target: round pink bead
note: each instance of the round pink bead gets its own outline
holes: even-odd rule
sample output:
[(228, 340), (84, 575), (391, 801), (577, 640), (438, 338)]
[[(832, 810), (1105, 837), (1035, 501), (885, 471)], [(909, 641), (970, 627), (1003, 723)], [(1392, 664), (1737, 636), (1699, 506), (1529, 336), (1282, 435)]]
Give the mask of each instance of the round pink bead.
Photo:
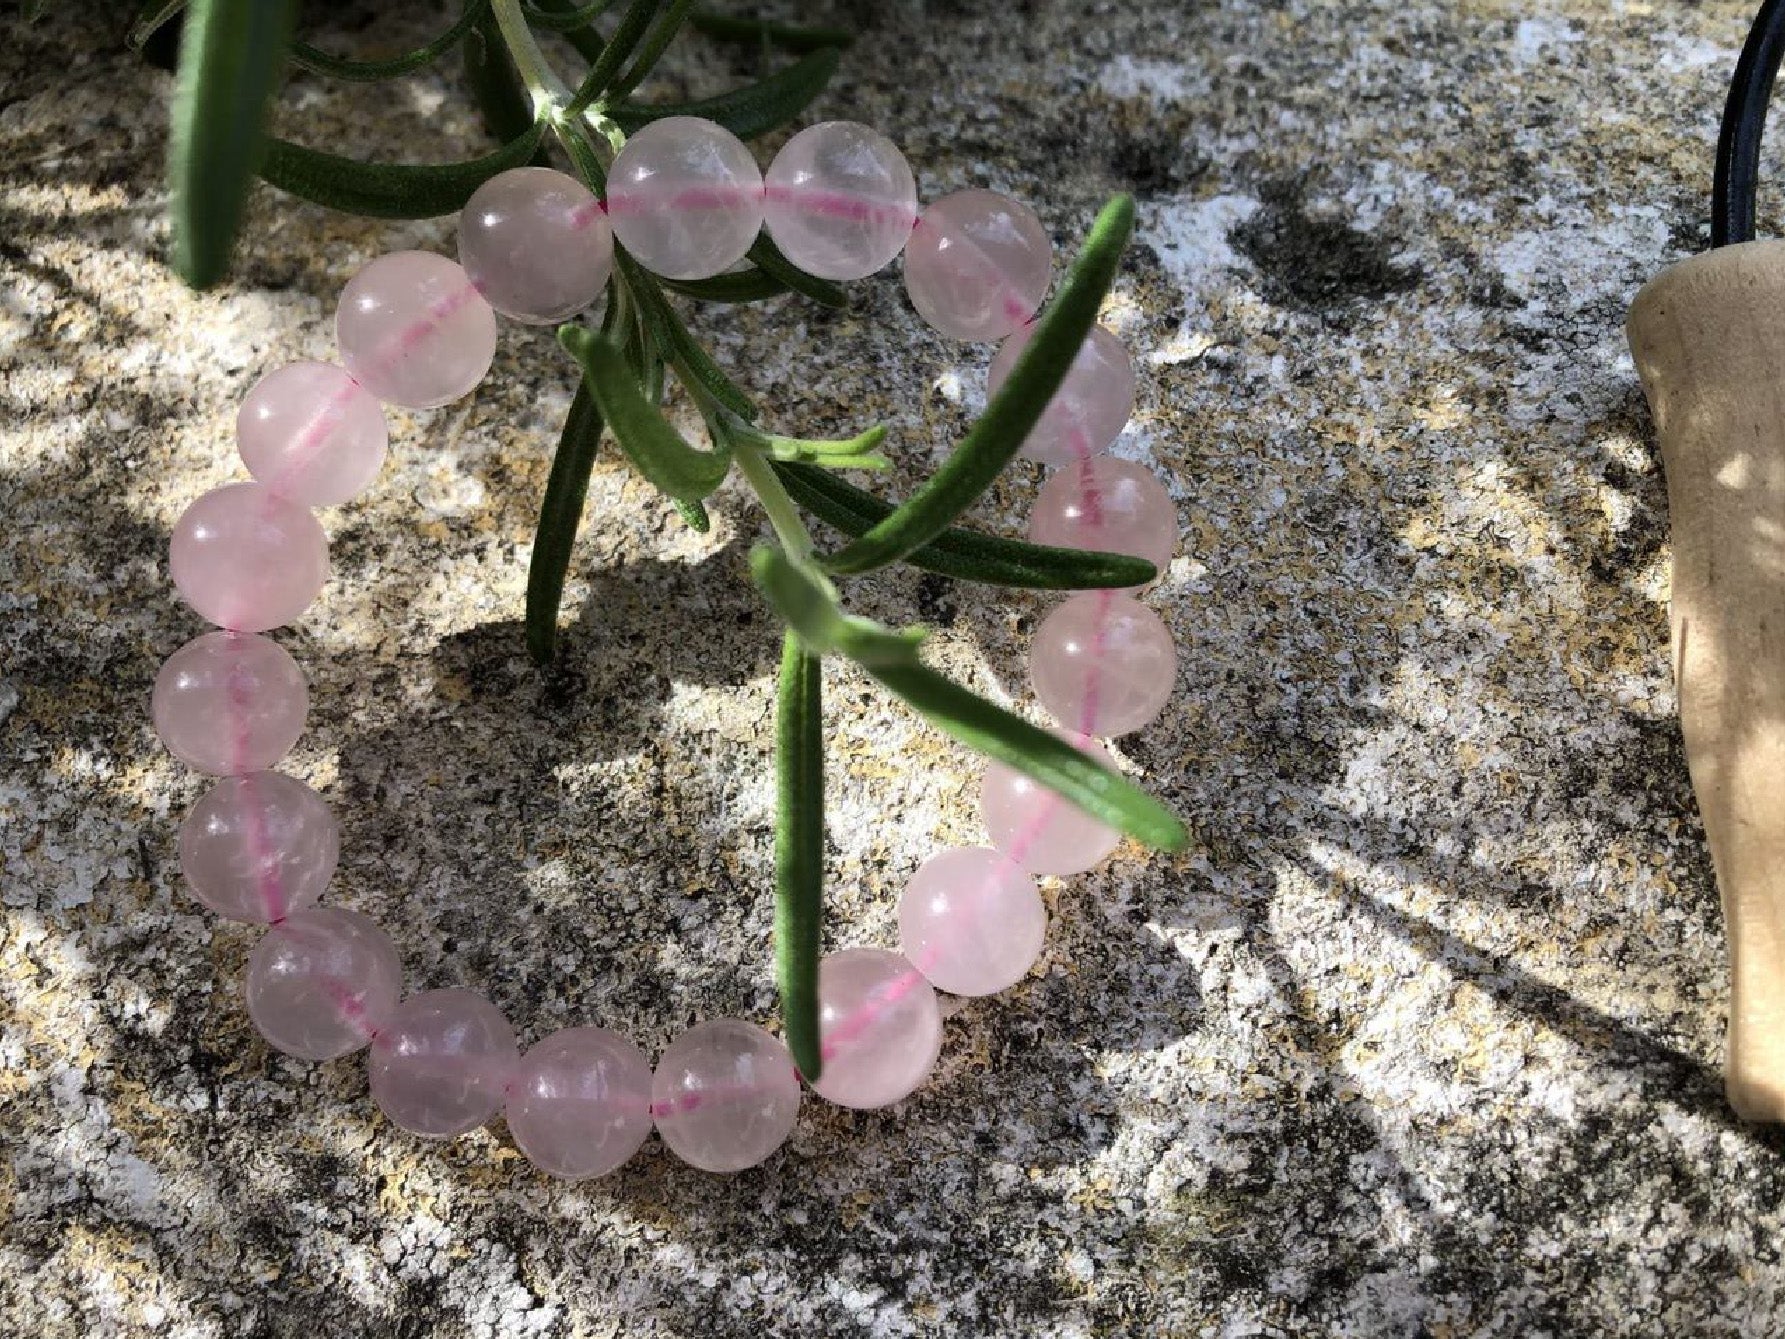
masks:
[(904, 156), (889, 139), (865, 125), (835, 120), (811, 126), (795, 135), (778, 153), (765, 176), (765, 222), (770, 235), (788, 259), (808, 273), (834, 280), (854, 280), (873, 274), (899, 255), (911, 233), (918, 212), (915, 182)]
[(681, 116), (654, 120), (636, 132), (618, 153), (608, 171), (608, 210), (616, 239), (648, 270), (671, 279), (698, 279), (718, 274), (742, 259), (753, 243), (763, 223), (763, 178), (749, 150), (736, 136), (710, 120)]
[(542, 167), (522, 167), (496, 175), (477, 189), (459, 216), (459, 259), (472, 283), (497, 312), (527, 323), (557, 323), (583, 310), (596, 301), (609, 277), (613, 262), (612, 228), (594, 195), (569, 174)]
[(1177, 656), (1170, 632), (1156, 613), (1129, 597), (1110, 591), (1090, 591), (1074, 595), (1055, 608), (1038, 627), (1030, 645), (1030, 674), (1039, 701), (1062, 724), (1085, 734), (1112, 736), (1132, 732), (1157, 718), (1176, 684)]
[[(1121, 843), (1121, 833), (1099, 822), (1049, 788), (1010, 767), (994, 762), (987, 764), (981, 791), (982, 818), (993, 845), (1021, 867), (1037, 875), (1073, 875), (1096, 867)], [(1111, 753), (1094, 740), (1062, 730), (1053, 731), (1113, 771), (1115, 766)]]
[(1022, 203), (991, 191), (972, 189), (945, 196), (925, 209), (906, 244), (904, 275), (907, 291), (917, 312), (940, 333), (961, 339), (983, 341), (1000, 339), (1022, 326), (1037, 312), (1046, 293), (1051, 275), (1051, 243), (1037, 215)]
[(352, 499), (375, 479), (387, 452), (388, 432), (380, 403), (340, 367), (318, 362), (301, 362), (278, 368), (255, 383), (238, 410), (236, 425), (239, 453), (252, 476), (275, 493), (307, 507), (333, 506)]
[(329, 1060), (357, 1050), (383, 1029), (398, 1005), (402, 975), (398, 952), (388, 935), (370, 918), (347, 909), (314, 907), (298, 911), (269, 929), (250, 957), (245, 980), (245, 993), (251, 1020), (269, 1043), (282, 1052), (309, 1060)]
[(193, 639), (171, 655), (158, 672), (152, 694), (151, 715), (156, 731), (169, 751), (197, 770), (216, 775), (236, 775), (264, 770), (286, 755), (300, 735), (307, 715), (308, 695), (302, 673), (290, 655), (270, 639), (254, 634), (211, 632)]
[[(1053, 467), (1103, 452), (1114, 442), (1134, 410), (1135, 376), (1130, 356), (1118, 338), (1099, 326), (1091, 330), (1057, 390), (1023, 444), (1020, 455)], [(1004, 340), (990, 364), (988, 389), (994, 396), (1003, 385), (1032, 336), (1034, 326), (1024, 326)]]
[(510, 1023), (490, 1001), (471, 990), (452, 988), (422, 992), (399, 1002), (373, 1041), (368, 1064), (372, 1099), (394, 1124), (413, 1133), (436, 1138), (452, 1137), (480, 1127), (500, 1111), (521, 1058)]
[(196, 499), (177, 521), (170, 542), (170, 573), (183, 598), (207, 621), (234, 631), (258, 632), (290, 623), (300, 616), (320, 592), (328, 574), (328, 541), (311, 511), (255, 482), (219, 486)]
[(800, 1103), (800, 1086), (791, 1057), (783, 1043), (757, 1026), (739, 1019), (718, 1019), (695, 1025), (674, 1041), (661, 1057), (652, 1080), (652, 1108), (658, 1132), (671, 1151), (697, 1169), (723, 1173), (737, 1172), (762, 1162), (784, 1143), (793, 1130)]
[(229, 919), (250, 922), (272, 922), (317, 902), (336, 868), (339, 851), (339, 825), (326, 804), (308, 785), (277, 772), (260, 771), (222, 779), (191, 808), (178, 834), (181, 867), (193, 895), (209, 909)]
[(553, 1033), (525, 1053), (510, 1090), (506, 1111), (507, 1126), (521, 1150), (542, 1172), (575, 1181), (611, 1172), (627, 1161), (650, 1133), (652, 1071), (644, 1053), (625, 1037), (599, 1027), (573, 1027)]
[(1151, 562), (1162, 574), (1174, 551), (1178, 536), (1178, 514), (1166, 489), (1151, 472), (1133, 462), (1106, 456), (1087, 457), (1053, 473), (1038, 493), (1027, 534), (1033, 543), (1083, 550), (1098, 550), (1131, 555)]
[(441, 255), (418, 251), (400, 251), (381, 256), (360, 269), (345, 286), (336, 313), (336, 343), (348, 372), (381, 401), (413, 408), (432, 408), (451, 402), (472, 390), (489, 370), (496, 347), (496, 315), (458, 264)]
[(940, 1010), (933, 986), (903, 955), (879, 949), (857, 948), (830, 954), (821, 960), (818, 981), (822, 1075), (811, 1086), (827, 1100), (860, 1110), (885, 1107), (911, 1094), (931, 1072), (940, 1052), (942, 1029)]
[(963, 996), (989, 996), (1018, 982), (1040, 957), (1048, 918), (1038, 888), (1026, 872), (999, 851), (985, 848), (952, 848), (932, 856), (917, 871), (904, 890), (898, 909), (903, 954), (939, 989)]

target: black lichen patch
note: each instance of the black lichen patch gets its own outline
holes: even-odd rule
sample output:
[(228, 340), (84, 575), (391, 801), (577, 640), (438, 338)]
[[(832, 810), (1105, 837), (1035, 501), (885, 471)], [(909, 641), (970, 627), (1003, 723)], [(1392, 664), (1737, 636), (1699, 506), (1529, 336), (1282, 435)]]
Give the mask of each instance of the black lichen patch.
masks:
[(1397, 264), (1392, 258), (1400, 248), (1396, 240), (1364, 232), (1341, 220), (1309, 212), (1300, 183), (1279, 183), (1261, 191), (1262, 207), (1230, 230), (1228, 242), (1256, 266), (1263, 281), (1264, 295), (1274, 304), (1320, 314), (1338, 311), (1355, 302), (1379, 300), (1415, 288), (1424, 276), (1418, 266)]

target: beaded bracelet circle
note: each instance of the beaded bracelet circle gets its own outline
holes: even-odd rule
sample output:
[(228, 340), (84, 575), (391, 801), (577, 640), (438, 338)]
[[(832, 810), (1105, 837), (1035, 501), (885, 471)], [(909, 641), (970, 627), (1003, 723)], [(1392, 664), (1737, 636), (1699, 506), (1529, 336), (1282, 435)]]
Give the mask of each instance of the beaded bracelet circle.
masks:
[[(310, 509), (348, 502), (376, 477), (389, 443), (381, 402), (416, 408), (442, 406), (475, 388), (494, 359), (497, 312), (527, 323), (559, 322), (593, 304), (609, 280), (616, 240), (655, 274), (684, 280), (718, 275), (741, 260), (762, 227), (798, 266), (825, 279), (865, 278), (904, 253), (904, 282), (915, 309), (940, 332), (966, 340), (1003, 340), (989, 371), (994, 391), (1021, 352), (1050, 281), (1051, 243), (1032, 210), (990, 190), (960, 190), (919, 211), (913, 176), (898, 148), (867, 126), (829, 121), (795, 134), (762, 176), (742, 142), (713, 122), (677, 116), (648, 124), (615, 155), (604, 202), (567, 174), (531, 166), (492, 177), (459, 217), (460, 263), (418, 250), (385, 254), (347, 282), (335, 319), (341, 366), (302, 361), (270, 371), (248, 393), (236, 418), (240, 456), (254, 479), (206, 492), (185, 511), (171, 535), (170, 573), (183, 599), (216, 627), (174, 652), (157, 675), (151, 707), (156, 731), (174, 755), (221, 780), (191, 808), (178, 837), (182, 871), (197, 900), (224, 917), (268, 926), (245, 971), (247, 1012), (271, 1046), (301, 1059), (335, 1059), (368, 1045), (371, 1096), (392, 1123), (422, 1136), (454, 1137), (503, 1114), (518, 1146), (543, 1172), (573, 1180), (622, 1165), (655, 1128), (670, 1150), (700, 1169), (731, 1173), (764, 1161), (790, 1136), (801, 1102), (801, 1079), (783, 1042), (742, 1018), (704, 1021), (675, 1039), (653, 1069), (634, 1043), (601, 1027), (566, 1027), (522, 1052), (509, 1020), (482, 994), (454, 987), (405, 995), (392, 939), (364, 914), (318, 905), (339, 857), (339, 824), (313, 789), (271, 769), (294, 746), (308, 715), (306, 680), (290, 654), (262, 633), (300, 617), (328, 575), (327, 538)], [(863, 946), (829, 954), (820, 964), (821, 1096), (850, 1108), (880, 1108), (911, 1094), (935, 1066), (943, 1031), (936, 990), (981, 997), (1015, 985), (1040, 957), (1047, 918), (1035, 876), (1080, 874), (1110, 855), (1119, 835), (1019, 773), (993, 762), (983, 776), (982, 811), (991, 846), (943, 850), (917, 869), (899, 901), (900, 952)], [(1022, 450), (1057, 471), (1040, 491), (1028, 530), (1036, 543), (1135, 554), (1163, 568), (1178, 540), (1174, 507), (1161, 483), (1140, 466), (1105, 455), (1134, 408), (1134, 369), (1119, 340), (1095, 327)], [(1095, 737), (1132, 732), (1160, 714), (1175, 678), (1176, 654), (1164, 622), (1126, 590), (1073, 594), (1038, 625), (1029, 656), (1033, 688), (1067, 739), (1112, 764)]]

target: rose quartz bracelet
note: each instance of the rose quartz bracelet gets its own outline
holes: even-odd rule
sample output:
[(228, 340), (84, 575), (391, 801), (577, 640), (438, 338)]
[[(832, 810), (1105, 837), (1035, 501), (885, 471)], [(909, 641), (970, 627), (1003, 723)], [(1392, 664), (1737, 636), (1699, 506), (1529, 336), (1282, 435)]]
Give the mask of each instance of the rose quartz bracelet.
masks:
[[(497, 312), (528, 322), (559, 322), (592, 304), (609, 280), (616, 237), (645, 267), (670, 278), (707, 278), (738, 263), (763, 225), (792, 262), (826, 279), (863, 278), (904, 253), (905, 284), (916, 310), (942, 333), (1003, 343), (990, 368), (995, 390), (1020, 354), (1050, 281), (1051, 245), (1032, 210), (992, 191), (961, 190), (918, 212), (913, 177), (899, 150), (869, 127), (836, 121), (794, 135), (762, 177), (740, 141), (712, 122), (676, 117), (648, 124), (614, 158), (605, 204), (563, 172), (523, 167), (485, 182), (460, 215), (460, 265), (434, 254), (401, 251), (370, 262), (346, 284), (335, 321), (342, 366), (300, 362), (270, 372), (249, 392), (236, 419), (240, 454), (254, 480), (209, 491), (186, 510), (171, 535), (170, 572), (184, 600), (217, 627), (174, 652), (156, 679), (151, 714), (165, 746), (195, 769), (224, 778), (194, 805), (179, 833), (181, 867), (195, 897), (221, 916), (270, 927), (249, 958), (244, 991), (251, 1020), (273, 1047), (301, 1059), (328, 1060), (368, 1046), (371, 1096), (393, 1123), (422, 1136), (455, 1137), (503, 1113), (519, 1148), (544, 1172), (576, 1180), (620, 1167), (655, 1127), (671, 1150), (696, 1167), (730, 1173), (762, 1162), (790, 1136), (801, 1101), (800, 1079), (783, 1043), (750, 1021), (720, 1018), (688, 1029), (652, 1067), (634, 1043), (598, 1026), (560, 1029), (522, 1054), (513, 1027), (483, 995), (457, 988), (404, 995), (393, 941), (363, 914), (317, 905), (338, 861), (339, 825), (313, 789), (271, 769), (296, 743), (309, 707), (304, 677), (289, 653), (261, 633), (296, 619), (322, 590), (328, 542), (310, 509), (347, 502), (375, 478), (388, 446), (381, 402), (425, 409), (470, 392), (493, 361)], [(898, 906), (902, 953), (858, 947), (824, 957), (819, 977), (822, 1077), (811, 1086), (828, 1100), (855, 1108), (879, 1108), (908, 1096), (934, 1068), (942, 1036), (937, 991), (987, 996), (1020, 981), (1041, 954), (1046, 915), (1034, 877), (1088, 871), (1115, 849), (1119, 835), (1021, 774), (994, 762), (985, 769), (981, 805), (991, 847), (943, 850), (915, 871)], [(1161, 483), (1139, 466), (1103, 455), (1133, 410), (1133, 367), (1116, 337), (1095, 328), (1022, 450), (1059, 471), (1042, 488), (1028, 532), (1037, 543), (1134, 554), (1163, 568), (1178, 538), (1174, 509)], [(1078, 746), (1111, 764), (1092, 736), (1132, 732), (1160, 714), (1175, 680), (1176, 654), (1165, 624), (1128, 592), (1092, 591), (1069, 596), (1037, 628), (1029, 660), (1036, 696)]]

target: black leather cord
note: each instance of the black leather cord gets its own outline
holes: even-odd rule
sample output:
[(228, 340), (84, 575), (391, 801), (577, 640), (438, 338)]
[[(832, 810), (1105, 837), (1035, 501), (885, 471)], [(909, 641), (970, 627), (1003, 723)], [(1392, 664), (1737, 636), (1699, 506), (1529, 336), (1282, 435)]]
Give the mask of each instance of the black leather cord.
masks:
[(1766, 116), (1776, 76), (1785, 55), (1785, 0), (1765, 0), (1751, 28), (1733, 74), (1719, 135), (1713, 181), (1711, 241), (1713, 248), (1754, 240), (1759, 161)]

